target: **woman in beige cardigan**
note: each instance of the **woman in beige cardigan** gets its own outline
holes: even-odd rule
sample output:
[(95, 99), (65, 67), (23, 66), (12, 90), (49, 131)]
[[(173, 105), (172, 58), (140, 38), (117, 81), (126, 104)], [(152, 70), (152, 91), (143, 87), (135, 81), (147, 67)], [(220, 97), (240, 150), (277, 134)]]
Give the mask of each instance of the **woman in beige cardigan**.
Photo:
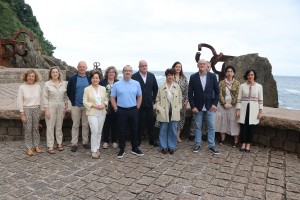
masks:
[(182, 108), (182, 95), (181, 90), (179, 85), (173, 82), (174, 81), (175, 69), (167, 69), (165, 72), (166, 82), (162, 84), (159, 88), (158, 93), (156, 100), (156, 107), (157, 121), (160, 122), (160, 128), (159, 137), (160, 145), (163, 154), (166, 154), (168, 150), (170, 154), (174, 154), (176, 148), (177, 142), (177, 131), (178, 123), (180, 119), (180, 111)]
[(255, 70), (247, 70), (243, 78), (248, 81), (240, 85), (236, 108), (237, 110), (236, 114), (239, 119), (239, 124), (240, 122), (241, 128), (240, 138), (242, 145), (240, 150), (249, 153), (250, 151), (250, 143), (252, 143), (253, 132), (253, 128), (258, 124), (262, 116), (263, 104), (263, 90), (262, 85), (255, 82), (257, 78)]
[(84, 89), (83, 102), (84, 105), (86, 109), (86, 113), (91, 131), (91, 147), (92, 157), (96, 159), (100, 157), (100, 153), (99, 151), (102, 132), (103, 126), (105, 120), (106, 114), (106, 107), (108, 103), (105, 87), (99, 85), (100, 79), (100, 72), (96, 70), (91, 72), (90, 77), (92, 84)]

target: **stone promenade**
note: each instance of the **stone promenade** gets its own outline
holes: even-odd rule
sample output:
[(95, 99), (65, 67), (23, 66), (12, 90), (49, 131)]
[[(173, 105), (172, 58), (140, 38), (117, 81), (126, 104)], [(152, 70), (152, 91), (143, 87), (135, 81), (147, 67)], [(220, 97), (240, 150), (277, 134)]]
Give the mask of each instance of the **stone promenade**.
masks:
[[(179, 146), (174, 155), (160, 153), (158, 148), (154, 148), (144, 142), (140, 148), (146, 155), (138, 157), (130, 153), (130, 144), (127, 143), (126, 154), (121, 160), (116, 157), (118, 149), (102, 149), (100, 159), (92, 159), (89, 151), (79, 146), (79, 150), (75, 154), (70, 151), (69, 143), (65, 143), (65, 150), (52, 155), (46, 152), (30, 157), (25, 154), (23, 141), (11, 142), (0, 142), (0, 199), (6, 200), (15, 199), (143, 199), (228, 199), (300, 199), (300, 160), (297, 155), (268, 148), (253, 147), (252, 153), (243, 153), (227, 144), (217, 147), (222, 154), (214, 157), (203, 144), (200, 153), (192, 153), (191, 148), (194, 143), (185, 139)], [(45, 144), (42, 149), (46, 151)]]

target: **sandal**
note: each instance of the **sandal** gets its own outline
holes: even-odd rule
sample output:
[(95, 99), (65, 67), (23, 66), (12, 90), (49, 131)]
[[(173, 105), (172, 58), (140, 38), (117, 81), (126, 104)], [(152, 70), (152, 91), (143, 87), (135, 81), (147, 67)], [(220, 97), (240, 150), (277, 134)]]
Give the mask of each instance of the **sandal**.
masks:
[(59, 146), (59, 144), (57, 148), (58, 148), (58, 151), (63, 151), (64, 149), (62, 145)]
[(55, 152), (53, 148), (51, 150), (49, 147), (48, 152), (48, 153), (53, 154), (55, 154)]

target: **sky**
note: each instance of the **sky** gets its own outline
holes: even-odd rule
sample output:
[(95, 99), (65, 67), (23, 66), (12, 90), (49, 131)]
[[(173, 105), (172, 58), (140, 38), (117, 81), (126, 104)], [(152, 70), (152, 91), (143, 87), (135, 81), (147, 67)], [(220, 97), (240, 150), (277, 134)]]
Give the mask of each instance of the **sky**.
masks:
[[(300, 76), (300, 28), (299, 24), (300, 16), (300, 0), (210, 0), (128, 0), (124, 1), (109, 0), (25, 0), (31, 7), (44, 33), (44, 37), (50, 41), (56, 48), (54, 56), (64, 61), (69, 65), (76, 67), (80, 60), (86, 61), (89, 69), (93, 68), (93, 62), (101, 62), (101, 68), (105, 69), (109, 66), (115, 66), (119, 69), (128, 64), (132, 66), (134, 70), (138, 70), (138, 62), (143, 59), (148, 61), (148, 71), (163, 71), (171, 66), (176, 61), (181, 61), (184, 71), (190, 72), (198, 71), (194, 57), (199, 43), (206, 43), (212, 45), (219, 54), (221, 52), (226, 55), (238, 56), (256, 52), (262, 57), (268, 58), (272, 66), (273, 75), (279, 75)], [(201, 57), (209, 61), (212, 56), (212, 52), (204, 47), (201, 52)]]

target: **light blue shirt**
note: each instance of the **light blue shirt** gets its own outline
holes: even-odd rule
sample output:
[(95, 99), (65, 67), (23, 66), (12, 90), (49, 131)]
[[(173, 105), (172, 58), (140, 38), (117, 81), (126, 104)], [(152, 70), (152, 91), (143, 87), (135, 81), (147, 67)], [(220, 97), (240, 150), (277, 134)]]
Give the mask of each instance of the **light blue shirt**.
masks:
[(85, 87), (89, 86), (89, 82), (88, 81), (87, 76), (83, 76), (83, 77), (78, 75), (77, 78), (76, 86), (75, 99), (75, 106), (82, 107), (83, 107), (83, 95)]
[[(207, 76), (207, 72), (204, 74), (199, 73), (200, 81), (204, 92), (205, 90)], [(205, 108), (205, 104), (204, 103), (202, 110), (203, 111), (207, 111), (206, 106)]]
[(128, 108), (132, 107), (137, 106), (137, 98), (138, 96), (142, 96), (142, 93), (141, 88), (139, 82), (132, 79), (128, 80), (130, 81), (126, 81), (123, 79), (115, 83), (111, 91), (111, 95), (112, 97), (116, 97), (117, 103), (117, 105), (124, 108)]

